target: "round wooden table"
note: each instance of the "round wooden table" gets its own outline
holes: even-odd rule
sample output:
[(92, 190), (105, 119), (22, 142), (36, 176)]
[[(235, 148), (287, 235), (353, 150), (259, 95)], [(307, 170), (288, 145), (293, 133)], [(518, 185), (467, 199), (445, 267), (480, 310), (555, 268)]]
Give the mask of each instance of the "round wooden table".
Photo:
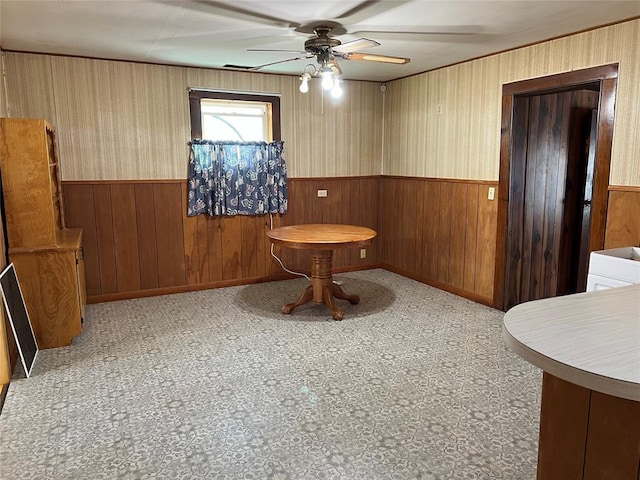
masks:
[(289, 314), (297, 307), (312, 301), (317, 304), (325, 304), (331, 309), (334, 320), (343, 320), (343, 313), (335, 304), (333, 297), (346, 300), (355, 305), (360, 301), (358, 295), (348, 295), (337, 285), (332, 281), (332, 262), (333, 250), (359, 247), (370, 244), (372, 239), (378, 234), (373, 230), (365, 227), (339, 224), (304, 224), (280, 227), (266, 232), (268, 236), (274, 244), (287, 248), (311, 250), (311, 281), (295, 302), (287, 304), (282, 307), (282, 313)]

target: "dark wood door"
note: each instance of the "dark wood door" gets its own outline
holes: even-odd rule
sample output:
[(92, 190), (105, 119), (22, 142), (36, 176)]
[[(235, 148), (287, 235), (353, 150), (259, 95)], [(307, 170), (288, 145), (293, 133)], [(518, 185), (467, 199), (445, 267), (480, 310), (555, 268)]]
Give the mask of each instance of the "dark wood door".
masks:
[(578, 254), (575, 284), (577, 291), (585, 291), (586, 287), (588, 270), (588, 259), (590, 252), (590, 225), (593, 206), (593, 184), (595, 171), (597, 128), (598, 112), (595, 108), (591, 115), (589, 131), (589, 136), (586, 142), (586, 153), (587, 161), (585, 175), (585, 186), (584, 190), (582, 211), (577, 213), (583, 215), (580, 220), (581, 232), (580, 250)]
[[(618, 64), (612, 64), (513, 82), (503, 85), (496, 247), (493, 306), (503, 310), (528, 300), (580, 290), (589, 252), (603, 249), (608, 199), (608, 188), (616, 99)], [(595, 120), (591, 127), (589, 107), (595, 109)], [(586, 155), (587, 131), (590, 147)]]
[[(575, 292), (579, 290), (580, 263), (584, 261), (581, 245), (589, 245), (590, 210), (585, 211), (585, 192), (590, 192), (593, 175), (593, 165), (588, 169), (588, 141), (591, 131), (591, 116), (598, 103), (598, 92), (586, 89), (555, 93), (515, 97), (514, 102), (514, 138), (511, 167), (511, 184), (508, 226), (506, 283), (505, 290), (507, 308), (522, 302)], [(586, 239), (582, 228), (586, 222)]]

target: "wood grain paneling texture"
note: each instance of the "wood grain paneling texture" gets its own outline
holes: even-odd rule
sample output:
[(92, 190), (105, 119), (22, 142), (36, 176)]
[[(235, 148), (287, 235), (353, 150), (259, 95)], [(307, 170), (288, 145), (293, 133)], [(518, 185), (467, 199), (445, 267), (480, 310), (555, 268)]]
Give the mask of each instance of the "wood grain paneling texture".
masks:
[[(584, 210), (585, 186), (592, 190), (594, 167), (588, 173), (586, 144), (590, 131), (592, 113), (598, 104), (598, 92), (583, 90), (528, 96), (517, 96), (514, 100), (515, 105), (511, 130), (505, 133), (511, 135), (511, 157), (509, 163), (508, 181), (501, 186), (509, 190), (506, 260), (504, 291), (506, 309), (522, 302), (583, 291), (586, 283), (586, 267), (582, 280), (577, 275), (578, 270), (586, 265), (587, 259), (585, 254), (580, 265), (582, 249), (590, 247), (589, 226), (593, 224), (590, 206), (586, 214), (587, 221), (584, 238), (582, 223)], [(604, 228), (599, 234), (602, 242)]]
[[(15, 266), (16, 274), (29, 280), (20, 284), (37, 344), (40, 349), (53, 348), (71, 345), (72, 339), (82, 332), (81, 306), (79, 300), (79, 292), (76, 256), (77, 249), (40, 250), (33, 253), (29, 252), (11, 253), (9, 258)], [(78, 247), (80, 231), (77, 235)]]
[[(233, 217), (186, 216), (186, 182), (64, 182), (63, 187), (67, 224), (83, 228), (87, 286), (90, 301), (123, 293), (132, 296), (138, 291), (211, 286), (273, 278), (283, 273), (280, 267), (272, 258), (266, 232), (270, 227), (269, 216)], [(492, 303), (498, 202), (487, 200), (488, 189), (496, 182), (484, 182), (394, 177), (321, 178), (289, 179), (289, 210), (287, 215), (274, 215), (274, 227), (304, 223), (345, 223), (370, 227), (379, 235), (367, 249), (366, 259), (360, 259), (358, 249), (344, 250), (334, 257), (334, 268), (344, 270), (380, 265), (416, 279), (484, 303)], [(640, 226), (636, 213), (640, 207), (640, 189), (617, 187), (610, 192), (606, 248), (639, 244)], [(275, 248), (275, 252), (290, 270), (309, 272), (309, 251)], [(317, 198), (317, 189), (327, 190), (327, 198)]]
[(545, 372), (543, 377), (537, 474), (537, 480), (553, 480), (561, 478), (568, 480), (582, 480), (585, 457), (585, 444), (587, 439), (590, 395), (590, 390), (555, 377)]
[(360, 176), (379, 174), (382, 143), (382, 95), (378, 83), (346, 80), (344, 86), (345, 94), (341, 100), (335, 101), (314, 87), (305, 95), (300, 94), (298, 75), (270, 75), (254, 72), (235, 72), (219, 70), (11, 52), (5, 52), (10, 117), (46, 118), (58, 129), (63, 180), (127, 180), (184, 178), (187, 169), (190, 126), (187, 91), (189, 87), (276, 94), (281, 96), (281, 131), (285, 143), (289, 176), (296, 177)]
[[(306, 95), (299, 94), (297, 76), (291, 76), (155, 65), (9, 52), (4, 52), (9, 116), (49, 119), (59, 129), (64, 180), (182, 178), (186, 169), (189, 118), (185, 89), (191, 87), (278, 93), (282, 96), (282, 126), (291, 177), (318, 177), (383, 174), (428, 177), (496, 180), (498, 174), (501, 86), (505, 83), (612, 63), (620, 64), (611, 177), (611, 183), (619, 185), (640, 185), (640, 148), (637, 80), (640, 76), (637, 47), (640, 41), (640, 19), (625, 22), (478, 59), (387, 83), (383, 110), (383, 96), (376, 82), (346, 81), (344, 99), (336, 106), (313, 89)], [(380, 164), (384, 136), (384, 166)]]
[(543, 376), (537, 475), (537, 480), (562, 480), (637, 479), (640, 466), (640, 402), (612, 396), (582, 387), (556, 377), (545, 372)]
[(626, 22), (490, 56), (387, 83), (385, 103), (384, 161), (383, 174), (424, 177), (497, 180), (499, 164), (501, 109), (501, 86), (506, 83), (596, 66), (619, 63), (619, 71), (611, 168), (611, 183), (618, 185), (640, 185), (640, 111), (638, 107), (638, 79), (640, 75), (640, 62), (638, 56), (640, 41), (640, 19)]
[(496, 187), (496, 182), (483, 182), (391, 177), (382, 177), (380, 185), (379, 213), (380, 243), (380, 262), (397, 272), (485, 303), (490, 303), (493, 292), (493, 274), (495, 254), (497, 201), (488, 201), (487, 196), (489, 186)]
[[(185, 291), (190, 287), (211, 286), (270, 278), (281, 275), (282, 271), (270, 255), (270, 243), (265, 233), (270, 227), (270, 218), (266, 216), (209, 217), (205, 215), (186, 217), (186, 181), (152, 182), (64, 182), (63, 189), (68, 227), (81, 226), (85, 229), (84, 243), (89, 301), (137, 296), (142, 292)], [(289, 213), (274, 216), (274, 227), (299, 223), (344, 223), (364, 226), (377, 230), (378, 177), (354, 177), (335, 179), (290, 179)], [(367, 259), (360, 259), (358, 250), (348, 250), (335, 255), (334, 268), (345, 270), (378, 264), (377, 243), (375, 239), (367, 249)], [(309, 253), (277, 248), (287, 268), (297, 271), (309, 272)], [(317, 189), (325, 189), (329, 193), (326, 198), (317, 198)]]
[(605, 249), (632, 246), (640, 246), (640, 187), (632, 188), (616, 187), (615, 190), (610, 188), (607, 215), (607, 222), (605, 238)]
[(640, 474), (640, 410), (640, 402), (608, 395), (595, 391), (591, 391), (591, 396), (584, 468), (584, 480), (615, 479), (638, 479)]

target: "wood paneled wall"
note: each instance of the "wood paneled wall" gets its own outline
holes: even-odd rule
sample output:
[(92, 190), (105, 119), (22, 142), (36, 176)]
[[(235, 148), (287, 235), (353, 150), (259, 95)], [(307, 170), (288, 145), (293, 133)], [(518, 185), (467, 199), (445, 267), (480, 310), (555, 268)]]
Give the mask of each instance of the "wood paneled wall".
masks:
[[(239, 72), (9, 52), (5, 56), (9, 117), (47, 118), (58, 128), (64, 180), (168, 179), (184, 177), (189, 134), (187, 87), (197, 87), (282, 94), (282, 127), (291, 177), (311, 177), (384, 175), (497, 180), (499, 159), (501, 88), (504, 83), (613, 63), (620, 64), (610, 183), (618, 185), (640, 185), (640, 111), (637, 107), (640, 72), (640, 19), (625, 22), (521, 48), (390, 82), (383, 96), (377, 82), (347, 81), (342, 102), (336, 106), (312, 87), (307, 95), (299, 94), (297, 76)], [(384, 160), (380, 152), (384, 142)]]
[(394, 81), (388, 83), (385, 100), (384, 165), (382, 174), (425, 177), (498, 180), (502, 84), (595, 66), (618, 63), (619, 71), (611, 168), (610, 183), (618, 185), (640, 185), (640, 111), (638, 107), (640, 68), (640, 19), (630, 21), (525, 47)]
[[(63, 182), (63, 190), (68, 227), (83, 227), (88, 297), (91, 302), (246, 283), (283, 277), (281, 268), (272, 260), (266, 232), (270, 227), (268, 217), (232, 217), (186, 216), (186, 181), (146, 182)], [(305, 223), (346, 223), (365, 226), (377, 230), (378, 236), (367, 249), (366, 259), (360, 259), (358, 248), (335, 252), (334, 267), (342, 271), (380, 266), (482, 303), (490, 304), (493, 297), (497, 210), (497, 200), (488, 200), (488, 187), (498, 187), (496, 182), (393, 177), (324, 178), (289, 179), (289, 210), (287, 215), (274, 215), (274, 226)], [(640, 222), (636, 213), (640, 207), (640, 188), (611, 187), (606, 234), (606, 248), (635, 245), (640, 241)], [(309, 272), (309, 252), (276, 248), (276, 252), (290, 270)], [(327, 198), (316, 197), (319, 189), (327, 190)]]
[[(209, 217), (205, 215), (186, 217), (186, 181), (149, 182), (63, 182), (67, 226), (83, 228), (88, 297), (91, 302), (244, 283), (281, 277), (282, 271), (271, 257), (266, 231), (270, 228), (268, 216)], [(378, 236), (367, 249), (366, 258), (361, 260), (359, 249), (335, 251), (334, 266), (337, 270), (351, 270), (382, 265), (394, 271), (485, 303), (492, 299), (496, 224), (496, 202), (487, 200), (487, 188), (496, 182), (453, 181), (391, 177), (347, 177), (294, 179), (289, 179), (289, 210), (287, 215), (274, 215), (274, 226), (305, 223), (345, 223), (366, 226), (378, 231)], [(309, 251), (276, 248), (276, 252), (290, 270), (309, 272)], [(327, 197), (319, 198), (316, 192), (327, 189)]]
[(607, 213), (607, 222), (605, 240), (605, 249), (632, 246), (640, 246), (640, 187), (633, 187), (611, 186), (609, 189), (609, 197)]
[(347, 80), (344, 85), (345, 94), (339, 101), (322, 94), (318, 84), (312, 85), (308, 94), (300, 94), (298, 75), (272, 75), (260, 73), (157, 65), (48, 55), (5, 52), (9, 116), (20, 118), (46, 118), (57, 128), (63, 180), (148, 180), (184, 178), (187, 171), (190, 131), (188, 87), (275, 94), (281, 97), (281, 127), (290, 177), (324, 177), (378, 175), (380, 171), (382, 142), (382, 95), (378, 83)]
[[(368, 227), (378, 231), (378, 209), (379, 177), (361, 177), (357, 178), (325, 178), (290, 179), (289, 188), (289, 209), (287, 214), (282, 217), (282, 225), (309, 223), (342, 223)], [(366, 259), (360, 259), (359, 249), (338, 250), (334, 252), (333, 266), (337, 268), (346, 268), (354, 266), (373, 265), (379, 263), (378, 248), (380, 241), (380, 234), (367, 248)], [(301, 250), (282, 249), (282, 258), (298, 269), (308, 271), (309, 253)], [(317, 197), (317, 190), (327, 190), (327, 197)]]
[[(490, 304), (492, 300), (494, 271), (497, 209), (497, 183), (432, 179), (392, 177), (383, 177), (381, 181), (379, 202), (380, 254), (384, 266), (404, 275), (483, 303)], [(496, 188), (496, 200), (488, 200), (488, 187)]]
[[(270, 243), (265, 233), (270, 227), (269, 216), (210, 217), (206, 215), (186, 217), (186, 180), (147, 182), (63, 182), (63, 190), (67, 227), (83, 227), (85, 262), (88, 300), (92, 302), (221, 286), (282, 277), (282, 270), (270, 255)], [(348, 223), (366, 226), (377, 230), (377, 177), (355, 177), (336, 179), (289, 179), (289, 212), (285, 215), (274, 215), (274, 226), (298, 223)], [(377, 241), (373, 240), (366, 259), (360, 259), (357, 251), (350, 250), (336, 253), (334, 265), (337, 269), (356, 269), (374, 265), (377, 261)], [(309, 272), (309, 252), (284, 249), (279, 254), (287, 267), (296, 271)], [(317, 198), (317, 188), (329, 191), (326, 198)]]

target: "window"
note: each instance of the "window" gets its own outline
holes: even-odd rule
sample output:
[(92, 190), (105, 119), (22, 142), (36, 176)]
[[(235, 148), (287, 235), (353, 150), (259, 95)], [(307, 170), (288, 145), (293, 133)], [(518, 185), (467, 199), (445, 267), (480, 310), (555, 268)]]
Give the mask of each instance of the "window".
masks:
[(281, 141), (280, 126), (280, 99), (276, 96), (196, 90), (189, 91), (192, 138), (213, 141), (260, 142)]
[(280, 106), (279, 97), (275, 96), (191, 90), (189, 94), (192, 137), (190, 144), (187, 216), (193, 216), (205, 213), (212, 215), (259, 215), (267, 213), (287, 213), (287, 178), (283, 144), (280, 133)]
[(217, 141), (231, 140), (240, 142), (255, 141), (262, 141), (267, 142), (271, 140), (271, 124), (270, 120), (271, 114), (271, 104), (264, 102), (249, 102), (206, 99), (202, 99), (200, 103), (201, 111), (202, 139)]

